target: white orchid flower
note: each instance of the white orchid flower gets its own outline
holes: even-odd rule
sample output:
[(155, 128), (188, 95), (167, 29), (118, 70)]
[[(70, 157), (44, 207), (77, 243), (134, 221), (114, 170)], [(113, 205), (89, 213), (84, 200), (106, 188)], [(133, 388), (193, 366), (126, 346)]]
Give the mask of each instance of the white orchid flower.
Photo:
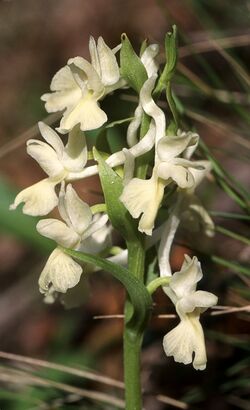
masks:
[(46, 142), (34, 139), (27, 140), (27, 153), (38, 162), (42, 169), (47, 173), (49, 177), (25, 189), (18, 194), (14, 202), (10, 207), (11, 210), (15, 209), (20, 203), (24, 202), (23, 213), (34, 216), (47, 214), (58, 204), (58, 198), (55, 192), (55, 186), (67, 178), (68, 175), (75, 176), (83, 170), (87, 161), (87, 149), (85, 137), (77, 126), (70, 132), (66, 146), (64, 146), (62, 141), (56, 132), (44, 123), (39, 121), (39, 127), (41, 134)]
[(89, 48), (91, 59), (91, 63), (79, 56), (74, 58), (69, 59), (67, 65), (59, 70), (53, 78), (50, 86), (52, 93), (45, 94), (40, 98), (46, 102), (45, 107), (48, 112), (55, 112), (65, 110), (58, 130), (62, 133), (68, 133), (75, 125), (80, 124), (81, 131), (96, 129), (103, 125), (107, 120), (106, 114), (99, 106), (98, 101), (108, 93), (124, 84), (120, 79), (120, 74), (119, 69), (114, 52), (107, 46), (102, 37), (99, 37), (96, 45), (94, 38), (90, 36)]
[[(60, 193), (58, 209), (64, 222), (52, 218), (39, 221), (37, 225), (37, 231), (42, 235), (55, 241), (60, 246), (71, 248), (77, 250), (82, 249), (84, 245), (84, 241), (88, 240), (92, 237), (92, 244), (97, 241), (97, 237), (93, 238), (97, 231), (103, 228), (108, 219), (106, 214), (93, 220), (91, 211), (89, 206), (79, 198), (72, 186), (69, 184), (65, 190), (63, 185)], [(50, 293), (50, 287), (53, 286), (53, 291), (64, 293), (70, 288), (76, 286), (80, 279), (82, 271), (82, 267), (69, 256), (64, 253), (58, 246), (51, 254), (40, 276), (39, 281), (40, 291), (45, 294)], [(106, 239), (104, 237), (102, 231), (102, 239)]]
[(178, 189), (177, 196), (174, 205), (166, 222), (159, 228), (160, 232), (160, 244), (158, 250), (158, 260), (160, 272), (160, 277), (169, 276), (172, 274), (170, 264), (170, 252), (175, 235), (181, 221), (192, 231), (198, 231), (203, 230), (208, 237), (212, 237), (214, 233), (214, 224), (210, 216), (202, 204), (199, 198), (195, 194), (195, 190), (211, 170), (211, 162), (203, 160), (205, 161), (196, 161), (196, 165), (200, 166), (200, 168), (194, 168), (190, 169), (194, 180), (194, 185), (188, 189)]
[(139, 231), (146, 233), (147, 235), (151, 235), (154, 227), (154, 222), (164, 194), (164, 187), (173, 181), (182, 189), (190, 189), (195, 185), (195, 180), (191, 170), (194, 168), (203, 169), (203, 165), (198, 162), (191, 161), (187, 159), (178, 156), (184, 154), (190, 147), (197, 146), (197, 136), (193, 134), (188, 133), (184, 135), (170, 136), (161, 138), (156, 147), (156, 156), (155, 165), (150, 179), (146, 180), (142, 180), (134, 177), (125, 187), (120, 199), (133, 217), (137, 218), (142, 214), (138, 227)]
[(207, 361), (203, 329), (199, 320), (201, 314), (210, 307), (216, 305), (218, 299), (214, 294), (204, 291), (196, 291), (197, 282), (201, 279), (203, 275), (201, 269), (200, 264), (196, 257), (191, 258), (186, 255), (180, 271), (175, 273), (170, 280), (169, 287), (164, 287), (164, 290), (175, 305), (176, 311), (180, 319), (180, 323), (164, 337), (163, 342), (164, 349), (167, 356), (173, 356), (175, 361), (186, 364), (193, 363), (193, 367), (198, 370), (205, 370)]

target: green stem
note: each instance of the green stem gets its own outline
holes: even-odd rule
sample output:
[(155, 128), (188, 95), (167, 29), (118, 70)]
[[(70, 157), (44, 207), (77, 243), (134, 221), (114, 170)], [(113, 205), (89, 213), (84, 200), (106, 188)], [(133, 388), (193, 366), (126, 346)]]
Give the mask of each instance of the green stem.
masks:
[[(140, 359), (141, 347), (143, 336), (144, 335), (138, 334), (134, 331), (127, 329), (125, 324), (124, 339), (124, 374), (125, 390), (126, 410), (142, 410), (142, 397), (140, 377)], [(126, 315), (126, 309), (125, 307), (125, 317)]]
[(171, 279), (171, 277), (161, 277), (157, 278), (148, 284), (147, 287), (148, 292), (152, 295), (157, 289), (157, 288), (161, 286), (165, 286), (169, 285), (169, 283)]
[[(143, 330), (139, 328), (135, 325), (131, 328), (131, 324), (127, 322), (127, 319), (131, 317), (132, 304), (127, 296), (124, 313), (125, 315), (125, 320), (123, 341), (124, 345), (124, 374), (125, 390), (126, 410), (142, 410), (142, 399), (140, 375), (140, 364), (141, 348), (143, 337)], [(145, 252), (144, 241), (137, 240), (132, 242), (127, 242), (128, 250), (128, 267), (130, 274), (134, 276), (142, 282), (144, 279), (144, 274)]]

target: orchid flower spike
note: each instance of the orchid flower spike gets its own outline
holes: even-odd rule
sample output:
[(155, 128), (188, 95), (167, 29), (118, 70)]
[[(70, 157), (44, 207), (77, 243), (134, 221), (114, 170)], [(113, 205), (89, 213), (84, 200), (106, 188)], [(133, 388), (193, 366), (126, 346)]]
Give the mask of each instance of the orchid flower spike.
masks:
[(34, 216), (47, 214), (58, 204), (58, 198), (55, 192), (55, 186), (66, 179), (69, 174), (75, 176), (83, 170), (87, 161), (87, 148), (84, 133), (80, 131), (78, 125), (70, 132), (66, 146), (64, 146), (62, 141), (56, 132), (44, 123), (39, 121), (39, 128), (45, 142), (34, 139), (27, 140), (27, 153), (38, 162), (42, 169), (47, 173), (49, 177), (25, 189), (18, 194), (14, 202), (10, 207), (11, 210), (15, 209), (20, 203), (24, 202), (23, 213)]
[(201, 314), (210, 307), (216, 305), (218, 299), (214, 294), (204, 291), (196, 291), (197, 283), (203, 276), (200, 264), (196, 257), (191, 258), (186, 254), (180, 271), (173, 274), (168, 287), (163, 288), (165, 292), (170, 298), (175, 305), (176, 311), (180, 319), (180, 323), (175, 328), (165, 335), (163, 342), (164, 349), (167, 356), (173, 356), (175, 361), (186, 364), (193, 363), (193, 367), (197, 370), (205, 370), (207, 361), (203, 329), (199, 320)]
[(164, 194), (164, 188), (173, 181), (182, 189), (191, 189), (195, 183), (191, 169), (194, 168), (202, 169), (204, 167), (197, 161), (192, 161), (179, 157), (192, 147), (197, 146), (198, 141), (197, 136), (190, 133), (173, 136), (167, 136), (160, 139), (156, 147), (156, 159), (151, 178), (147, 180), (142, 180), (134, 177), (125, 187), (120, 199), (133, 217), (138, 218), (142, 214), (138, 227), (139, 231), (146, 233), (147, 235), (151, 235), (154, 227), (154, 222)]
[[(77, 250), (83, 248), (84, 241), (91, 240), (92, 245), (96, 242), (98, 243), (97, 231), (102, 230), (107, 222), (108, 218), (106, 214), (93, 220), (91, 211), (89, 206), (79, 198), (71, 184), (67, 185), (66, 192), (63, 183), (59, 198), (59, 203), (58, 207), (60, 215), (64, 222), (56, 219), (44, 219), (38, 222), (37, 227), (37, 231), (42, 235), (55, 241), (60, 246)], [(50, 294), (50, 287), (53, 286), (53, 291), (64, 293), (70, 288), (76, 286), (80, 279), (82, 271), (82, 267), (77, 263), (59, 247), (57, 247), (51, 254), (48, 259), (39, 279), (39, 285), (41, 293)], [(101, 234), (103, 240), (106, 240), (106, 235)], [(100, 243), (97, 250), (100, 249)]]
[(63, 134), (69, 132), (75, 125), (79, 124), (82, 131), (95, 129), (101, 127), (107, 120), (106, 114), (99, 106), (98, 101), (103, 98), (106, 94), (124, 85), (124, 81), (120, 81), (120, 74), (114, 51), (107, 46), (102, 37), (98, 38), (97, 45), (94, 39), (90, 36), (89, 48), (91, 59), (91, 63), (81, 57), (70, 58), (67, 65), (60, 69), (53, 78), (50, 86), (52, 93), (44, 94), (41, 98), (45, 103), (46, 110), (51, 113), (65, 110), (58, 131)]

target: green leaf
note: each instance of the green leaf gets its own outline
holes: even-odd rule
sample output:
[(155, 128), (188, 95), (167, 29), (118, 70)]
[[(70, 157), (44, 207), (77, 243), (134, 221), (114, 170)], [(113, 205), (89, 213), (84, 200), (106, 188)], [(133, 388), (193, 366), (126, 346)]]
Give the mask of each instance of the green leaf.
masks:
[(135, 220), (131, 217), (127, 210), (119, 199), (122, 193), (123, 189), (122, 179), (118, 175), (113, 169), (109, 167), (102, 157), (98, 151), (94, 147), (93, 151), (94, 157), (98, 163), (99, 174), (107, 208), (107, 212), (111, 222), (114, 228), (118, 230), (125, 239), (128, 240), (136, 237), (140, 239), (140, 234), (139, 234)]
[(126, 289), (130, 298), (133, 308), (130, 316), (127, 320), (127, 325), (132, 327), (133, 329), (136, 325), (136, 328), (143, 330), (144, 326), (148, 319), (150, 312), (151, 302), (151, 298), (146, 288), (138, 279), (131, 275), (129, 271), (125, 268), (112, 262), (94, 255), (89, 254), (76, 251), (70, 249), (62, 248), (64, 252), (76, 259), (83, 262), (87, 263), (92, 264), (112, 274), (117, 280), (121, 282)]
[(165, 43), (166, 63), (166, 81), (170, 81), (174, 73), (176, 67), (178, 56), (177, 34), (177, 28), (174, 24), (172, 28), (173, 30), (172, 32), (168, 32), (165, 37)]
[(121, 41), (122, 45), (120, 53), (121, 73), (122, 76), (135, 91), (139, 94), (141, 88), (144, 83), (148, 78), (146, 70), (143, 64), (140, 59), (135, 52), (126, 34), (124, 32), (121, 37)]
[(172, 32), (168, 32), (165, 37), (165, 47), (166, 63), (162, 73), (159, 79), (156, 87), (154, 92), (154, 96), (157, 98), (165, 88), (167, 88), (168, 83), (170, 82), (175, 72), (178, 57), (177, 34), (177, 28), (174, 24)]

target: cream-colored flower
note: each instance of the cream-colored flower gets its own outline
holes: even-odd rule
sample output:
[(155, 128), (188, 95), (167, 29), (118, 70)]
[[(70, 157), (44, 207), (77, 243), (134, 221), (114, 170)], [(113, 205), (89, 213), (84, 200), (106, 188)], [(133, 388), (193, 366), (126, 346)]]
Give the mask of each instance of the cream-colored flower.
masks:
[(176, 194), (176, 197), (173, 208), (170, 210), (170, 214), (167, 220), (159, 229), (161, 230), (160, 243), (158, 250), (158, 260), (161, 277), (171, 275), (170, 258), (170, 252), (175, 235), (181, 221), (183, 221), (186, 228), (192, 231), (204, 231), (207, 236), (212, 237), (214, 233), (214, 224), (210, 216), (195, 193), (196, 189), (210, 171), (211, 169), (211, 163), (208, 161), (197, 161), (196, 164), (201, 168), (194, 168), (190, 169), (194, 180), (194, 185), (188, 189), (179, 189)]
[[(40, 234), (53, 240), (59, 245), (77, 250), (84, 249), (84, 241), (90, 240), (93, 245), (98, 242), (98, 236), (96, 236), (98, 230), (102, 230), (101, 239), (106, 240), (106, 231), (104, 236), (103, 228), (107, 221), (108, 217), (104, 215), (93, 220), (91, 211), (88, 205), (80, 199), (70, 184), (66, 188), (66, 193), (63, 184), (59, 197), (59, 203), (58, 208), (61, 216), (64, 222), (52, 218), (39, 221), (37, 225), (37, 229)], [(65, 293), (68, 289), (73, 287), (79, 282), (82, 271), (82, 267), (69, 256), (64, 253), (58, 246), (52, 253), (47, 261), (39, 279), (39, 286), (42, 293), (51, 295), (50, 287), (53, 286), (53, 292), (60, 292)]]
[(200, 281), (203, 275), (201, 269), (200, 264), (196, 257), (191, 258), (185, 254), (185, 258), (181, 270), (173, 275), (168, 286), (163, 289), (175, 305), (176, 311), (180, 319), (180, 323), (164, 337), (163, 342), (164, 349), (167, 356), (173, 356), (175, 361), (186, 364), (193, 363), (193, 367), (198, 370), (205, 370), (207, 361), (203, 329), (199, 320), (200, 314), (210, 307), (217, 304), (217, 298), (214, 294), (204, 291), (196, 291), (197, 282)]
[(75, 125), (80, 124), (81, 131), (96, 129), (103, 125), (107, 120), (106, 114), (99, 106), (98, 101), (103, 98), (106, 94), (123, 85), (123, 83), (120, 79), (119, 69), (114, 52), (107, 46), (102, 37), (98, 37), (97, 45), (94, 39), (90, 36), (89, 48), (91, 59), (91, 63), (81, 57), (70, 58), (67, 65), (59, 70), (53, 78), (50, 86), (52, 93), (44, 94), (41, 98), (45, 102), (45, 107), (48, 112), (55, 112), (65, 110), (58, 130), (62, 133), (68, 133)]
[(43, 137), (46, 142), (34, 139), (27, 140), (27, 152), (31, 157), (35, 159), (49, 177), (25, 189), (18, 194), (14, 202), (9, 209), (15, 209), (20, 203), (24, 202), (23, 212), (27, 214), (35, 216), (48, 214), (58, 203), (58, 199), (55, 190), (55, 186), (65, 180), (69, 174), (73, 177), (82, 171), (87, 161), (87, 149), (85, 137), (83, 133), (77, 125), (70, 133), (65, 147), (62, 141), (56, 132), (44, 123), (39, 122), (39, 128)]
[(203, 169), (203, 165), (199, 162), (191, 161), (187, 159), (179, 157), (181, 154), (185, 155), (186, 151), (192, 147), (197, 145), (197, 137), (192, 134), (188, 133), (187, 134), (161, 138), (156, 147), (156, 159), (155, 164), (151, 178), (147, 180), (141, 180), (137, 178), (133, 178), (124, 188), (123, 192), (120, 198), (123, 203), (133, 217), (137, 218), (142, 214), (139, 224), (139, 230), (151, 236), (154, 226), (154, 222), (163, 197), (165, 186), (174, 181), (181, 189), (190, 189), (195, 185), (195, 180), (191, 170), (194, 168)]

